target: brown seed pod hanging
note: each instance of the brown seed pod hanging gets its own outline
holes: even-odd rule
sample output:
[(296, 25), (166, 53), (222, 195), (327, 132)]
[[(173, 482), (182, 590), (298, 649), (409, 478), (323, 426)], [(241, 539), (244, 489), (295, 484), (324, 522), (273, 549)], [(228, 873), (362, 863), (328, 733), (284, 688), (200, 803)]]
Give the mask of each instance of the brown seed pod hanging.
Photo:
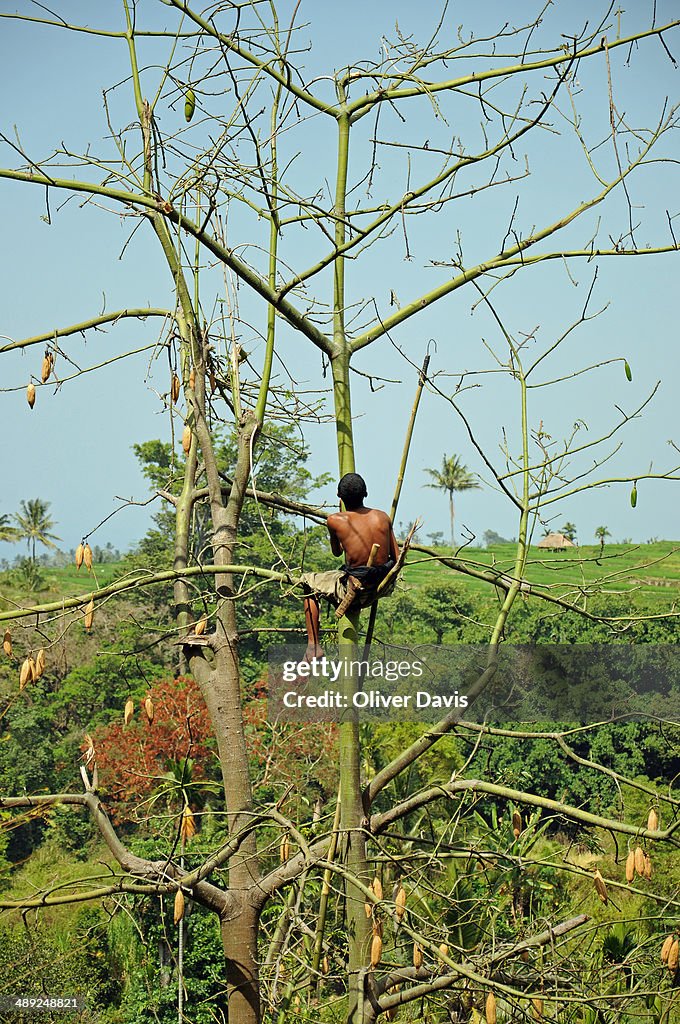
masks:
[(92, 550), (89, 543), (85, 543), (83, 550), (83, 563), (88, 571), (92, 570), (93, 559), (93, 555)]
[(512, 818), (513, 834), (516, 840), (521, 833), (522, 829), (522, 819), (521, 815), (519, 811), (515, 810), (513, 813)]
[(649, 812), (647, 824), (647, 829), (650, 831), (657, 831), (659, 824), (659, 820), (658, 815), (655, 809), (651, 808)]
[(372, 917), (373, 910), (372, 909), (372, 905), (370, 902), (366, 901), (364, 905), (365, 913), (367, 919)]
[(176, 404), (179, 398), (180, 392), (180, 382), (179, 378), (176, 373), (173, 373), (171, 378), (170, 397), (172, 404)]
[(152, 724), (154, 717), (155, 711), (153, 701), (148, 695), (143, 702), (143, 708), (145, 716), (149, 724)]
[(33, 658), (29, 656), (23, 662), (21, 666), (19, 679), (20, 691), (22, 691), (28, 683), (32, 682), (34, 678), (35, 666)]
[(186, 842), (195, 836), (197, 830), (194, 816), (189, 806), (186, 806), (184, 809), (180, 826), (180, 838)]
[(12, 657), (12, 647), (11, 634), (9, 630), (5, 630), (4, 634), (3, 645), (3, 651), (7, 657)]
[(328, 975), (330, 968), (328, 957), (327, 955), (324, 955), (322, 961), (321, 967), (323, 975)]
[(644, 876), (644, 869), (645, 865), (644, 858), (644, 853), (641, 847), (637, 846), (635, 850), (635, 867), (636, 871), (640, 876)]
[(27, 386), (26, 393), (26, 398), (30, 408), (32, 409), (34, 407), (36, 398), (36, 391), (35, 387), (31, 381)]
[(493, 992), (491, 990), (486, 997), (485, 1014), (487, 1024), (496, 1024), (497, 1020), (497, 1013), (496, 998)]
[(77, 547), (75, 551), (75, 564), (78, 571), (83, 563), (84, 557), (84, 546), (81, 541)]
[(643, 877), (648, 880), (651, 880), (653, 871), (651, 859), (649, 854), (645, 852), (644, 859), (644, 864)]
[(680, 957), (680, 949), (678, 940), (674, 939), (669, 951), (667, 963), (668, 969), (673, 973), (677, 970)]
[(665, 940), (662, 946), (660, 956), (662, 964), (667, 964), (670, 950), (675, 940), (675, 934), (670, 934)]
[(633, 881), (635, 874), (635, 853), (632, 849), (628, 854), (626, 861), (625, 872), (626, 881), (629, 882)]
[(175, 896), (173, 916), (174, 924), (177, 925), (183, 918), (185, 910), (185, 900), (184, 895), (181, 889), (178, 889)]
[(375, 876), (372, 883), (372, 888), (377, 900), (382, 902), (383, 896), (383, 887), (381, 882), (379, 878)]
[(283, 865), (289, 858), (290, 856), (290, 844), (289, 839), (286, 833), (281, 839), (279, 851), (280, 861)]
[(597, 870), (596, 868), (593, 879), (595, 888), (598, 895), (602, 902), (607, 903), (608, 901), (608, 894), (605, 882), (598, 868)]
[(204, 634), (207, 627), (207, 618), (204, 614), (196, 623), (193, 629), (194, 635), (199, 636)]
[(124, 708), (124, 725), (127, 726), (132, 718), (134, 713), (134, 702), (130, 697), (126, 702)]
[(195, 368), (192, 367), (189, 376), (189, 386), (191, 390), (195, 390), (196, 378), (196, 373)]
[(36, 655), (34, 671), (34, 678), (39, 679), (43, 675), (45, 667), (46, 659), (45, 651), (42, 647)]
[(400, 885), (395, 898), (395, 911), (398, 922), (403, 919), (405, 913), (406, 899), (406, 893), (402, 885)]
[(449, 953), (449, 946), (445, 943), (441, 943), (439, 947), (439, 952), (442, 957), (448, 957)]
[(41, 370), (41, 381), (44, 385), (48, 380), (52, 370), (53, 358), (49, 350), (45, 350), (45, 354), (42, 361)]
[(212, 369), (209, 372), (209, 381), (210, 393), (213, 395), (217, 388), (217, 382), (216, 377)]
[(413, 946), (413, 966), (418, 969), (423, 965), (424, 957), (423, 950), (419, 943), (415, 942)]
[(380, 963), (382, 956), (383, 942), (381, 936), (378, 934), (374, 934), (371, 942), (370, 965), (372, 969), (375, 969)]
[(93, 624), (95, 607), (94, 600), (92, 597), (85, 609), (84, 624), (85, 628), (87, 631), (91, 630)]
[(186, 424), (183, 431), (182, 438), (182, 447), (184, 452), (188, 455), (191, 447), (192, 439), (192, 431), (190, 426)]

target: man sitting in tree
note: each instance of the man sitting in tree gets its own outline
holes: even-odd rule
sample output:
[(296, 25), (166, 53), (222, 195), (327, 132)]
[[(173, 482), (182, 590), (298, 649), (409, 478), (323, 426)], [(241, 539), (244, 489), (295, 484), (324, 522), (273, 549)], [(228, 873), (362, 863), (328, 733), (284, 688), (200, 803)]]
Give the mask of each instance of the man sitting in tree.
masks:
[[(347, 473), (339, 482), (337, 493), (341, 501), (340, 512), (331, 514), (327, 520), (331, 550), (335, 556), (345, 555), (345, 564), (341, 569), (324, 572), (312, 572), (304, 574), (304, 581), (312, 592), (304, 600), (308, 644), (305, 658), (323, 657), (323, 650), (319, 643), (319, 597), (326, 597), (337, 607), (346, 595), (349, 576), (353, 576), (361, 582), (361, 589), (357, 591), (352, 607), (362, 608), (375, 602), (377, 588), (399, 557), (399, 551), (389, 516), (383, 511), (366, 507), (363, 502), (368, 493), (364, 479), (359, 474)], [(371, 566), (367, 565), (374, 544), (380, 545)]]

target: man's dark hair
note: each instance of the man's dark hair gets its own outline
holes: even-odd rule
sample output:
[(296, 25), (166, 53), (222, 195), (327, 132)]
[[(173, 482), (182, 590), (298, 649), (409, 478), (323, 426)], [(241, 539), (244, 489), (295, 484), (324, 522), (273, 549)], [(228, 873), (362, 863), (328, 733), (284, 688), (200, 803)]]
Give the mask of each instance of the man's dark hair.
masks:
[(338, 485), (337, 494), (342, 500), (348, 510), (352, 510), (361, 506), (364, 499), (368, 494), (364, 479), (359, 475), (355, 473), (348, 473), (343, 476)]

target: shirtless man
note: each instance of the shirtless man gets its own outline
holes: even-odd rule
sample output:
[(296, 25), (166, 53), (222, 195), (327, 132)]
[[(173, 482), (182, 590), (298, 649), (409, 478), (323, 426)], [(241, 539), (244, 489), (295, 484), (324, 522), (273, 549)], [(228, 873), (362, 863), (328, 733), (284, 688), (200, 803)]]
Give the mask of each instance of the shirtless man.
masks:
[[(319, 643), (319, 597), (327, 597), (337, 608), (346, 594), (348, 577), (355, 568), (362, 585), (355, 598), (356, 607), (364, 607), (374, 602), (376, 588), (399, 557), (399, 551), (389, 516), (383, 511), (366, 507), (363, 502), (368, 493), (364, 479), (357, 474), (349, 473), (340, 480), (337, 493), (341, 500), (340, 512), (331, 514), (327, 520), (331, 550), (335, 556), (345, 555), (345, 565), (342, 569), (319, 573), (305, 573), (304, 580), (313, 593), (307, 596), (304, 602), (308, 644), (305, 658), (323, 657), (323, 650)], [(366, 566), (373, 544), (380, 545), (372, 568), (367, 570)]]

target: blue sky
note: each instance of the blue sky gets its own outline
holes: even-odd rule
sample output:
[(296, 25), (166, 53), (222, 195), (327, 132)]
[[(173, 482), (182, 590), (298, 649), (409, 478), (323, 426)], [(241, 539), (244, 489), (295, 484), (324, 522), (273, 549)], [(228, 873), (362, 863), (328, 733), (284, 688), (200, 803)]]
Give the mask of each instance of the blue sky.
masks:
[[(42, 350), (2, 356), (0, 424), (6, 444), (0, 513), (13, 512), (21, 500), (38, 496), (50, 501), (64, 549), (74, 546), (113, 510), (119, 497), (145, 503), (147, 490), (130, 450), (135, 441), (168, 436), (170, 424), (157, 395), (167, 389), (167, 358), (156, 349), (161, 324), (150, 320), (72, 339), (67, 353), (79, 367), (93, 366), (133, 347), (147, 351), (54, 388), (41, 388), (31, 413), (23, 395), (30, 374), (39, 374)], [(579, 420), (581, 436), (593, 437), (616, 422), (619, 407), (630, 412), (662, 381), (652, 404), (622, 432), (626, 446), (611, 460), (612, 475), (657, 472), (680, 461), (667, 442), (677, 435), (677, 255), (601, 261), (590, 308), (606, 310), (572, 335), (545, 363), (545, 380), (568, 375), (584, 365), (627, 357), (634, 374), (630, 384), (619, 361), (530, 395), (529, 421), (559, 439)], [(51, 224), (47, 225), (44, 190), (0, 179), (3, 230), (0, 335), (13, 340), (74, 323), (107, 309), (171, 303), (170, 279), (147, 231), (140, 228), (120, 259), (132, 225), (112, 205), (50, 195)], [(372, 391), (365, 378), (355, 377), (357, 468), (368, 480), (371, 501), (386, 507), (390, 502), (416, 375), (394, 345), (419, 365), (429, 344), (439, 387), (450, 395), (463, 372), (474, 372), (460, 403), (483, 448), (496, 463), (504, 436), (517, 452), (517, 388), (496, 372), (489, 348), (504, 352), (501, 332), (473, 289), (465, 287), (408, 322), (357, 356), (356, 369), (403, 382)], [(400, 231), (347, 268), (349, 297), (389, 316), (391, 291), (402, 305), (446, 279), (447, 270), (431, 264), (451, 259), (460, 232), (467, 265), (497, 253), (518, 194), (517, 226), (523, 234), (562, 215), (598, 190), (579, 143), (556, 115), (552, 121), (564, 134), (544, 133), (516, 152), (519, 173), (527, 152), (532, 178), (485, 195), (461, 199), (427, 222), (408, 224), (410, 260)], [(0, 130), (37, 159), (63, 143), (70, 152), (110, 153), (101, 90), (123, 83), (110, 98), (112, 119), (118, 128), (135, 120), (124, 43), (4, 20), (0, 37), (3, 107)], [(457, 453), (486, 485), (457, 499), (458, 520), (480, 537), (487, 528), (512, 537), (517, 529), (513, 507), (493, 487), (459, 417), (444, 398), (426, 393), (420, 411), (398, 520), (424, 517), (424, 533), (448, 529), (446, 497), (425, 487), (427, 466), (439, 466), (443, 455)], [(398, 19), (401, 33), (429, 37), (439, 4), (359, 3), (342, 5), (302, 3), (300, 19), (314, 48), (300, 57), (310, 78), (379, 54)], [(496, 289), (492, 298), (504, 324), (515, 337), (529, 336), (526, 351), (538, 355), (579, 316), (595, 267), (581, 260), (568, 270), (559, 262), (522, 271)], [(554, 526), (571, 519), (586, 544), (597, 526), (606, 523), (615, 539), (677, 538), (678, 482), (640, 483), (638, 508), (630, 509), (628, 484), (572, 498), (550, 508)], [(457, 134), (469, 148), (481, 143), (480, 112), (475, 100), (441, 105), (440, 118), (422, 98), (411, 103), (406, 126), (387, 113), (380, 131), (403, 147), (380, 149), (374, 200), (404, 191), (409, 156), (412, 174), (435, 165), (403, 148), (438, 132)], [(667, 98), (677, 102), (679, 75), (656, 38), (642, 42), (626, 68), (624, 50), (611, 51), (612, 86), (616, 108), (636, 130), (656, 122)], [(639, 245), (668, 243), (667, 214), (677, 216), (677, 144), (661, 141), (658, 162), (642, 169), (629, 185)], [(587, 139), (604, 141), (594, 157), (605, 176), (616, 166), (610, 138), (606, 65), (600, 60), (578, 68), (577, 101)], [(297, 186), (322, 187), (333, 174), (332, 133), (319, 117), (291, 134), (289, 156), (300, 153), (294, 169)], [(282, 326), (279, 352), (301, 389), (326, 387), (317, 350)], [(601, 244), (625, 227), (628, 211), (620, 195), (569, 228), (565, 245), (581, 246), (599, 227)], [(150, 507), (132, 504), (92, 535), (93, 542), (128, 547), (148, 526)], [(592, 16), (592, 3), (561, 4), (548, 13), (536, 43), (543, 46)], [(326, 422), (308, 431), (313, 472), (336, 471), (332, 426)], [(368, 165), (374, 121), (364, 119), (352, 144), (350, 180), (361, 181)], [(506, 20), (507, 3), (479, 3), (465, 29), (479, 34)], [(306, 266), (321, 251), (319, 240), (299, 231), (284, 251), (293, 266)], [(258, 226), (236, 212), (230, 218), (230, 243), (257, 240)], [(171, 23), (173, 15), (153, 0), (140, 0), (138, 15), (150, 24)], [(244, 317), (262, 331), (265, 313), (241, 288), (238, 295)], [(58, 9), (82, 25), (92, 21), (92, 5), (72, 0)], [(651, 4), (639, 3), (623, 20), (623, 34), (648, 21)], [(224, 294), (221, 273), (206, 275), (205, 308)], [(261, 352), (254, 332), (243, 329), (243, 342), (256, 364)], [(35, 4), (2, 2), (0, 11), (40, 14)], [(107, 27), (123, 27), (121, 6), (105, 5)], [(659, 2), (656, 22), (672, 20), (675, 4)], [(179, 106), (162, 111), (164, 129), (182, 112)], [(21, 162), (5, 145), (0, 160), (5, 167)], [(157, 63), (163, 55), (150, 44), (142, 62)], [(535, 6), (524, 2), (512, 9), (528, 20)], [(461, 17), (456, 6), (446, 30), (452, 36)], [(680, 31), (666, 41), (680, 58)], [(150, 92), (158, 72), (151, 66), (145, 77)], [(327, 299), (328, 277), (319, 281), (318, 296)], [(281, 4), (282, 22), (294, 4)], [(334, 501), (330, 486), (318, 497)]]

